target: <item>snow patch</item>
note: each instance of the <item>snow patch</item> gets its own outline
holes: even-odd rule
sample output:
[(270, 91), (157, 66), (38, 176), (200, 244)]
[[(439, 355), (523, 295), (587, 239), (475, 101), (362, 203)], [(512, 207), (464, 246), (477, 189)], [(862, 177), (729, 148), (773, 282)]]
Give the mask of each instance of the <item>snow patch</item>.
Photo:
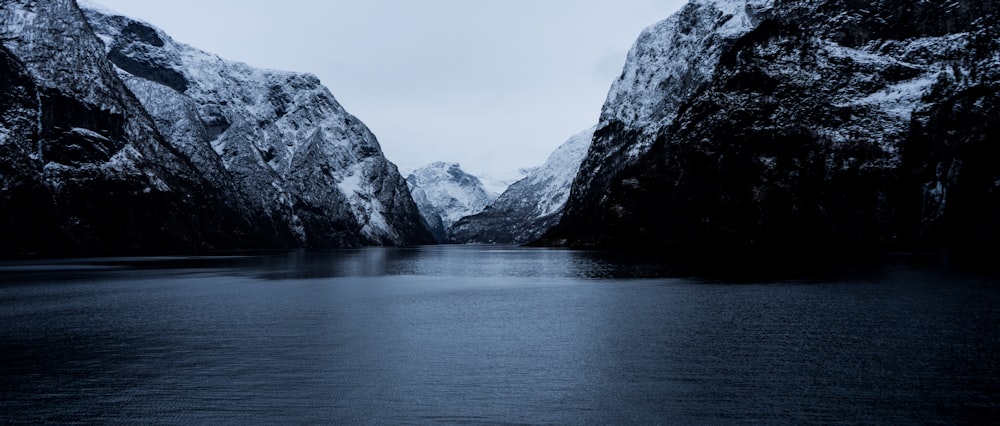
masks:
[(342, 178), (338, 185), (339, 188), (342, 193), (349, 197), (355, 196), (362, 193), (362, 184), (363, 180), (359, 170), (356, 169), (351, 171), (348, 175)]
[(365, 236), (375, 241), (389, 240), (400, 241), (401, 237), (384, 214), (387, 209), (375, 192), (375, 188), (369, 183), (370, 178), (366, 176), (367, 171), (371, 166), (363, 162), (351, 168), (338, 184), (338, 188), (346, 197), (356, 218), (362, 226), (360, 232)]
[(72, 134), (84, 137), (98, 140), (103, 141), (109, 141), (108, 138), (100, 134), (89, 129), (83, 128), (72, 128), (69, 133)]
[(122, 16), (120, 13), (97, 2), (93, 0), (76, 0), (79, 7), (83, 9), (87, 9), (95, 11), (104, 15), (113, 16)]
[(926, 74), (916, 78), (888, 86), (881, 90), (864, 97), (852, 100), (848, 102), (834, 105), (839, 107), (854, 106), (868, 106), (878, 108), (894, 118), (907, 122), (911, 119), (911, 113), (923, 104), (921, 100), (923, 96), (938, 79), (935, 75)]

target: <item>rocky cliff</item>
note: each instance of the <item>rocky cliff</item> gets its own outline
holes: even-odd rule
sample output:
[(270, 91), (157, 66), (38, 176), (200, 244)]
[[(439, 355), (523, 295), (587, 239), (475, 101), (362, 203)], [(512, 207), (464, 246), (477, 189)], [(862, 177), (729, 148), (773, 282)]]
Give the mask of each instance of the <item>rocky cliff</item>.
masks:
[(295, 245), (314, 247), (422, 243), (429, 242), (405, 183), (395, 166), (384, 158), (376, 138), (362, 122), (347, 112), (313, 75), (251, 68), (173, 41), (167, 34), (147, 24), (90, 6), (84, 9), (97, 35), (105, 41), (108, 58), (115, 64), (123, 80), (154, 118), (158, 128), (170, 143), (189, 158), (213, 182), (231, 186), (239, 205), (276, 233), (290, 236)]
[(229, 248), (266, 248), (421, 243), (431, 241), (401, 176), (383, 156), (374, 138), (360, 121), (346, 113), (314, 76), (260, 70), (224, 60), (177, 43), (148, 24), (94, 9), (81, 10), (72, 0), (12, 0), (0, 4), (0, 68), (0, 173), (4, 178), (0, 193), (0, 250), (5, 254), (43, 253), (54, 254), (131, 253)]
[(120, 79), (104, 54), (104, 46), (94, 34), (75, 3), (68, 0), (44, 2), (17, 0), (0, 3), (0, 177), (0, 254), (46, 253), (59, 254), (154, 250), (199, 249), (266, 244), (270, 237), (257, 233), (220, 191), (212, 187), (186, 158), (163, 138), (147, 113)]
[(545, 238), (548, 243), (578, 246), (647, 246), (733, 250), (825, 248), (850, 249), (959, 247), (977, 245), (997, 246), (999, 217), (1000, 172), (995, 166), (1000, 154), (996, 144), (998, 71), (998, 2), (957, 0), (938, 2), (828, 0), (824, 1), (693, 0), (676, 15), (644, 31), (631, 52), (621, 78), (612, 86), (592, 147), (575, 182), (562, 223)]

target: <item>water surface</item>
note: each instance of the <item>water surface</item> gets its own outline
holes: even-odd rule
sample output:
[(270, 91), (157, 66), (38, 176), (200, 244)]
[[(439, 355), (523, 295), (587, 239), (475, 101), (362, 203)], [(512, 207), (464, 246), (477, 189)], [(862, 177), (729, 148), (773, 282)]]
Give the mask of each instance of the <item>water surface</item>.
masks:
[(936, 261), (891, 260), (877, 266), (842, 268), (820, 277), (742, 282), (675, 276), (667, 266), (594, 253), (539, 249), (456, 246), (283, 253), (251, 256), (73, 260), (0, 263), (0, 421), (7, 423), (406, 423), (651, 424), (751, 422), (887, 423), (1000, 421), (1000, 284), (989, 276), (957, 272)]

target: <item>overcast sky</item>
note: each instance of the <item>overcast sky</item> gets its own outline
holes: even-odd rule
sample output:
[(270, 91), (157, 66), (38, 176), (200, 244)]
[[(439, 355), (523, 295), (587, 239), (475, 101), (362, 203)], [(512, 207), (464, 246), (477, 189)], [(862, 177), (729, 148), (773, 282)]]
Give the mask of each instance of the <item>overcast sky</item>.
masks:
[(261, 0), (95, 0), (109, 8), (158, 26), (180, 42), (258, 67), (316, 73), (346, 109), (366, 123), (377, 136), (387, 157), (405, 170), (436, 161), (460, 162), (467, 171), (499, 177), (515, 177), (519, 168), (540, 165), (555, 148), (571, 136), (595, 124), (612, 81), (620, 74), (627, 52), (643, 28), (668, 17), (687, 1), (677, 0)]

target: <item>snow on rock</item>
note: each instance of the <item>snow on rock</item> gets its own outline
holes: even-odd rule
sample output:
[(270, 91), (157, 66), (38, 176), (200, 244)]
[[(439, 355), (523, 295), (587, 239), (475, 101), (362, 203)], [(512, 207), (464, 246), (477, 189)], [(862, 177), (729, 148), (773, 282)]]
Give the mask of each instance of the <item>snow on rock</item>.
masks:
[[(612, 83), (601, 117), (602, 126), (612, 122), (626, 123), (629, 128), (639, 132), (649, 132), (673, 120), (681, 104), (711, 78), (720, 56), (735, 40), (753, 29), (761, 14), (770, 8), (771, 0), (693, 0), (673, 16), (644, 30), (629, 53), (621, 76)], [(650, 141), (644, 139), (641, 145), (629, 148), (631, 156), (641, 155)], [(647, 134), (647, 138), (655, 135)]]
[(480, 212), (488, 205), (495, 200), (497, 196), (487, 191), (478, 177), (468, 174), (456, 163), (435, 162), (412, 172), (406, 179), (424, 219), (441, 242), (448, 240), (447, 229), (460, 219)]
[(621, 77), (611, 86), (592, 145), (581, 167), (561, 222), (546, 239), (547, 243), (580, 246), (641, 245), (723, 247), (872, 245), (953, 240), (993, 238), (955, 224), (976, 223), (983, 229), (996, 229), (1000, 220), (953, 201), (957, 197), (994, 198), (983, 190), (994, 183), (992, 139), (997, 101), (1000, 4), (958, 0), (943, 2), (874, 1), (692, 0), (675, 15), (644, 30), (629, 54)]
[(0, 254), (42, 253), (51, 255), (68, 254), (136, 253), (152, 251), (247, 247), (262, 243), (249, 223), (224, 200), (223, 192), (207, 187), (205, 179), (161, 136), (152, 120), (119, 77), (104, 51), (104, 44), (94, 33), (75, 2), (71, 0), (12, 0), (0, 2), (0, 78), (5, 89), (0, 92), (0, 126), (5, 129), (5, 142), (0, 145), (0, 173), (3, 177), (0, 206), (4, 219), (0, 225)]
[(526, 177), (510, 186), (499, 198), (481, 213), (461, 219), (448, 231), (453, 241), (461, 243), (526, 243), (538, 238), (559, 220), (564, 206), (569, 197), (572, 184), (591, 143), (596, 128), (591, 128), (572, 137), (554, 151), (543, 165), (532, 170)]
[[(613, 82), (603, 108), (592, 147), (581, 167), (586, 173), (580, 176), (578, 194), (603, 192), (614, 174), (647, 153), (661, 129), (673, 122), (685, 101), (694, 95), (710, 81), (722, 54), (741, 37), (753, 30), (762, 17), (773, 7), (773, 0), (692, 0), (674, 15), (645, 29), (629, 52), (621, 76)], [(613, 136), (621, 134), (630, 134), (627, 141)], [(571, 210), (576, 203), (571, 202), (569, 206)]]
[(162, 31), (146, 23), (123, 16), (86, 2), (84, 13), (106, 46), (107, 57), (116, 66), (117, 72), (155, 120), (157, 127), (172, 146), (184, 154), (212, 184), (232, 195), (241, 209), (250, 213), (254, 221), (282, 239), (293, 239), (293, 245), (316, 247), (424, 243), (430, 241), (403, 180), (395, 166), (386, 160), (374, 135), (362, 122), (347, 112), (315, 75), (253, 68), (174, 41)]

